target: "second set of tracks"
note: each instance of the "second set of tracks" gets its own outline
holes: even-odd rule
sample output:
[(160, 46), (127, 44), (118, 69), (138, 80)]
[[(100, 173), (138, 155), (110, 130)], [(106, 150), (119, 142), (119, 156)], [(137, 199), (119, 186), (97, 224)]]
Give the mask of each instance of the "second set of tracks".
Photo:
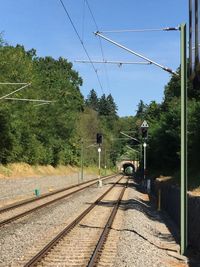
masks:
[(102, 258), (104, 247), (110, 231), (123, 195), (128, 184), (128, 179), (121, 176), (119, 180), (111, 185), (108, 190), (101, 195), (95, 202), (91, 204), (59, 233), (47, 244), (41, 249), (38, 250), (36, 245), (32, 256), (28, 255), (24, 259), (23, 263), (21, 262), (20, 266), (28, 267), (35, 266), (90, 266), (88, 267), (97, 266), (100, 262), (100, 266), (109, 266), (103, 264)]
[[(0, 216), (1, 218), (0, 223), (0, 227), (4, 226), (19, 219), (32, 213), (42, 208), (59, 201), (60, 200), (68, 197), (83, 190), (96, 184), (98, 180), (98, 178), (94, 178), (96, 179), (91, 180), (64, 188), (48, 193), (42, 195), (38, 197), (31, 198), (23, 201), (18, 202), (0, 209)], [(116, 175), (111, 175), (109, 176), (103, 177), (102, 180), (106, 180), (111, 178), (115, 176)]]

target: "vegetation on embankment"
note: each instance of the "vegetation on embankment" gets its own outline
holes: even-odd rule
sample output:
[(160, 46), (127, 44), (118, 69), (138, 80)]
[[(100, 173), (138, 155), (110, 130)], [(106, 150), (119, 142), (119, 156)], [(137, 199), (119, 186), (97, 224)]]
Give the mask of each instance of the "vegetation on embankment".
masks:
[[(66, 176), (76, 174), (79, 176), (81, 175), (81, 169), (75, 166), (67, 166), (59, 165), (55, 167), (51, 165), (41, 166), (43, 165), (30, 165), (26, 163), (14, 163), (12, 164), (4, 165), (0, 165), (0, 179), (9, 178), (15, 178), (17, 179), (31, 177), (53, 176)], [(85, 167), (83, 171), (84, 176), (91, 175), (98, 176), (98, 171), (99, 173), (98, 167), (94, 166), (89, 166), (91, 167)], [(105, 171), (102, 170), (102, 176), (106, 174), (107, 175), (111, 174), (114, 172), (110, 169)]]
[[(71, 62), (64, 58), (54, 59), (51, 57), (38, 57), (34, 49), (27, 51), (20, 44), (15, 47), (5, 44), (3, 40), (0, 40), (0, 58), (1, 82), (12, 83), (30, 82), (32, 84), (8, 97), (12, 98), (46, 100), (53, 102), (43, 105), (33, 102), (27, 102), (8, 99), (2, 99), (0, 107), (0, 162), (4, 164), (24, 162), (31, 165), (50, 165), (54, 166), (63, 165), (67, 165), (80, 166), (82, 146), (83, 146), (84, 166), (98, 165), (98, 154), (97, 149), (94, 145), (96, 142), (96, 133), (101, 132), (104, 137), (104, 145), (107, 148), (102, 150), (102, 164), (112, 168), (116, 159), (115, 155), (110, 153), (112, 144), (111, 139), (113, 135), (114, 131), (113, 127), (118, 120), (117, 111), (117, 107), (111, 94), (107, 96), (104, 94), (99, 98), (93, 89), (85, 101), (80, 90), (83, 80), (74, 69)], [(0, 95), (4, 96), (17, 89), (23, 85), (4, 85), (0, 84)]]

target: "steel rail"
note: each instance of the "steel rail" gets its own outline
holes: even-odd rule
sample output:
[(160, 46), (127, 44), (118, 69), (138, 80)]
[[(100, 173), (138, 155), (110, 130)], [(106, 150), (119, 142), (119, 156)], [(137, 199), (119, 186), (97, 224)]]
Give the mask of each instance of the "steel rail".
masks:
[[(69, 190), (78, 186), (84, 185), (85, 184), (90, 183), (94, 181), (96, 181), (100, 178), (94, 178), (96, 179), (89, 180), (78, 184), (72, 185), (71, 186), (56, 190), (55, 190), (52, 192), (47, 193), (43, 194), (40, 196), (27, 199), (20, 201), (17, 202), (6, 206), (2, 208), (0, 208), (0, 214), (19, 207), (42, 199), (53, 195), (56, 194), (63, 192), (67, 190)], [(117, 174), (112, 174), (114, 175), (109, 175), (101, 178), (103, 178), (108, 179), (113, 177)]]
[(91, 267), (96, 266), (96, 265), (98, 261), (99, 255), (102, 250), (105, 243), (110, 230), (111, 230), (112, 225), (118, 210), (120, 204), (123, 196), (128, 184), (128, 179), (126, 184), (127, 185), (123, 188), (117, 201), (113, 209), (107, 222), (103, 231), (95, 248), (87, 266), (87, 267)]
[(123, 177), (123, 176), (115, 183), (93, 203), (84, 211), (73, 221), (63, 230), (52, 240), (40, 251), (29, 261), (23, 266), (25, 267), (32, 267), (36, 265), (42, 258), (44, 258), (49, 251), (65, 236), (84, 218), (105, 196), (116, 186)]
[[(96, 184), (97, 180), (89, 185), (85, 186), (74, 191), (66, 194), (62, 196), (45, 203), (34, 208), (28, 210), (24, 212), (18, 214), (2, 221), (0, 221), (0, 227), (1, 227), (14, 221), (38, 210), (60, 200), (72, 195), (89, 187), (95, 184)], [(111, 177), (106, 177), (108, 178), (104, 178), (103, 180), (109, 179)], [(99, 178), (95, 179), (98, 180), (98, 179)]]

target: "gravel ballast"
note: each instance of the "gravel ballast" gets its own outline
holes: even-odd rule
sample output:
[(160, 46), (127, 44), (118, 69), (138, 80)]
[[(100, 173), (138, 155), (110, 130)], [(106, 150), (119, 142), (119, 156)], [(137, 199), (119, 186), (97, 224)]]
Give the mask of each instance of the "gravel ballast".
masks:
[[(28, 252), (32, 252), (35, 246), (37, 247), (43, 244), (48, 242), (71, 221), (75, 216), (88, 207), (88, 204), (95, 201), (110, 185), (111, 184), (105, 185), (101, 188), (94, 186), (76, 194), (71, 197), (67, 198), (47, 207), (40, 210), (30, 215), (8, 225), (1, 228), (0, 231), (0, 267), (13, 266), (18, 266), (17, 264), (22, 257)], [(116, 179), (109, 179), (109, 181), (103, 183), (109, 183), (117, 180)]]
[[(4, 206), (5, 205), (10, 204), (16, 201), (22, 200), (28, 198), (33, 197), (35, 189), (39, 189), (41, 195), (42, 194), (46, 193), (51, 190), (62, 189), (60, 188), (66, 187), (73, 184), (78, 184), (76, 183), (81, 182), (80, 175), (79, 173), (78, 173), (66, 176), (50, 176), (34, 177), (20, 178), (16, 179), (12, 178), (0, 179), (0, 186), (1, 190), (0, 201), (0, 207)], [(86, 181), (97, 177), (97, 176), (89, 174), (84, 176), (84, 181)]]
[[(124, 267), (187, 267), (187, 258), (179, 255), (179, 246), (174, 239), (165, 223), (168, 225), (169, 219), (167, 219), (151, 205), (147, 194), (141, 192), (136, 183), (132, 181), (127, 188), (114, 224), (111, 231), (112, 234), (108, 240), (112, 245), (108, 245), (105, 252), (109, 257), (105, 266), (105, 257), (103, 266)], [(111, 184), (105, 185), (101, 188), (94, 186), (76, 194), (73, 197), (67, 198), (40, 210), (26, 217), (1, 228), (0, 231), (0, 267), (15, 266), (23, 266), (27, 259), (35, 254), (43, 245), (47, 243), (79, 214), (100, 196)], [(108, 183), (112, 183), (115, 179), (109, 179)]]
[[(187, 267), (187, 258), (180, 255), (179, 252), (179, 247), (166, 225), (166, 219), (157, 211), (152, 206), (148, 198), (148, 195), (139, 191), (136, 184), (132, 182), (132, 186), (128, 187), (128, 196), (123, 202), (122, 200), (121, 208), (124, 212), (124, 218), (122, 226), (120, 230), (120, 237), (118, 241), (117, 256), (116, 254), (114, 267), (139, 267), (143, 266), (148, 267), (169, 267), (173, 266), (180, 267)], [(170, 222), (168, 217), (167, 221)]]

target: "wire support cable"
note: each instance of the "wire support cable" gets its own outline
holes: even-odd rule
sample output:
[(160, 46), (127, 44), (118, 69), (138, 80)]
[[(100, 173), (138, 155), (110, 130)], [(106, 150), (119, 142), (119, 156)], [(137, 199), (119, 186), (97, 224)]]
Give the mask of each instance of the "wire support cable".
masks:
[(0, 85), (25, 85), (28, 83), (14, 82), (0, 82)]
[(19, 101), (35, 102), (50, 103), (54, 102), (56, 101), (45, 100), (39, 99), (35, 99), (21, 98), (11, 98), (5, 97), (4, 99), (8, 100)]
[(118, 33), (133, 32), (146, 32), (161, 31), (175, 31), (179, 30), (179, 27), (165, 27), (167, 28), (162, 28), (146, 29), (129, 29), (115, 30), (99, 31), (99, 33)]
[[(52, 102), (42, 102), (44, 103), (36, 104), (33, 106), (38, 106), (47, 105), (51, 103)], [(53, 102), (55, 102), (54, 100)]]
[(81, 38), (76, 28), (68, 11), (67, 10), (66, 6), (65, 5), (62, 0), (59, 0), (69, 20), (79, 40), (89, 60), (97, 77), (98, 82), (102, 91), (103, 94), (104, 92), (99, 76), (97, 70), (92, 62), (91, 58)]
[(167, 72), (171, 74), (177, 75), (178, 77), (178, 73), (169, 68), (158, 63), (138, 53), (118, 43), (103, 35), (98, 32), (95, 32), (94, 34), (99, 36), (105, 40), (127, 51), (132, 54), (145, 60), (162, 69)]
[(28, 83), (23, 86), (13, 91), (12, 92), (5, 95), (1, 97), (0, 96), (0, 100), (4, 99), (9, 96), (19, 91), (20, 91), (25, 88), (29, 86), (30, 85), (32, 84), (30, 83)]
[[(128, 65), (130, 64), (149, 65), (153, 63), (149, 62), (145, 62), (129, 61), (116, 61), (102, 60), (104, 61), (96, 60), (91, 61), (94, 63), (101, 64), (101, 63), (106, 64), (116, 64), (120, 66), (124, 64), (128, 64)], [(75, 62), (82, 63), (91, 63), (87, 60), (75, 60)]]

